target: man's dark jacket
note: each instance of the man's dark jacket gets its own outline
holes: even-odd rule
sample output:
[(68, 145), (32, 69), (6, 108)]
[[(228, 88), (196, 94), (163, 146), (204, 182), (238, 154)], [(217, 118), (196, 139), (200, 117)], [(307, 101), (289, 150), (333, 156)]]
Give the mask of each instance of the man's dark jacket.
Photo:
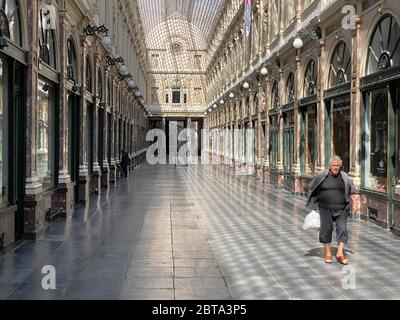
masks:
[[(313, 210), (318, 210), (318, 194), (319, 188), (323, 181), (327, 178), (330, 173), (330, 170), (324, 170), (315, 177), (310, 183), (308, 188), (309, 192), (308, 200), (306, 205), (308, 209)], [(349, 207), (350, 203), (350, 198), (349, 194), (356, 193), (356, 189), (351, 178), (345, 172), (341, 171), (340, 173), (345, 184), (345, 190), (346, 190), (345, 194), (346, 206)]]

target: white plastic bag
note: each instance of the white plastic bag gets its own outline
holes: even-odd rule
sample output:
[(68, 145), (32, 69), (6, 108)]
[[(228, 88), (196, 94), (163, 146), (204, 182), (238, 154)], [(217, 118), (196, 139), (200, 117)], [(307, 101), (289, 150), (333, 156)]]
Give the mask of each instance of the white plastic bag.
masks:
[(315, 229), (319, 230), (320, 228), (320, 216), (318, 212), (314, 210), (312, 212), (306, 216), (303, 227), (304, 230)]

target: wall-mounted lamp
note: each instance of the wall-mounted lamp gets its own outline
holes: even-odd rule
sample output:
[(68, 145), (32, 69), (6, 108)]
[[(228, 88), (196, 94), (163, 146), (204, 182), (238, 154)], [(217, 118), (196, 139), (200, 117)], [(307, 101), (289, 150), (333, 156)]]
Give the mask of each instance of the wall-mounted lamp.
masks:
[(128, 72), (128, 67), (124, 62), (120, 67), (120, 71), (122, 75), (126, 75)]
[(250, 86), (248, 82), (244, 82), (243, 87), (243, 88), (247, 90), (247, 88), (248, 90)]
[(266, 76), (268, 73), (268, 71), (266, 67), (264, 67), (260, 70), (260, 73), (262, 76)]
[(106, 61), (107, 64), (110, 65), (116, 65), (118, 63), (124, 64), (124, 59), (121, 57), (113, 59), (111, 56), (107, 56)]
[(93, 27), (89, 24), (83, 31), (84, 35), (87, 36), (92, 36), (96, 34), (97, 33), (105, 34), (103, 40), (103, 45), (107, 48), (109, 48), (111, 46), (112, 42), (111, 38), (108, 35), (109, 29), (106, 28), (105, 25), (102, 25), (97, 27), (95, 26)]
[(236, 96), (234, 94), (232, 91), (229, 95), (229, 98), (232, 99)]
[(132, 78), (132, 75), (131, 74), (127, 74), (123, 75), (122, 74), (119, 76), (119, 80), (121, 81), (126, 80)]
[(132, 89), (135, 87), (135, 83), (131, 78), (128, 82), (128, 86)]
[(222, 99), (220, 101), (221, 106), (222, 105), (226, 102)]
[(303, 47), (303, 43), (302, 39), (298, 36), (297, 35), (293, 43), (293, 47), (297, 49), (299, 49)]

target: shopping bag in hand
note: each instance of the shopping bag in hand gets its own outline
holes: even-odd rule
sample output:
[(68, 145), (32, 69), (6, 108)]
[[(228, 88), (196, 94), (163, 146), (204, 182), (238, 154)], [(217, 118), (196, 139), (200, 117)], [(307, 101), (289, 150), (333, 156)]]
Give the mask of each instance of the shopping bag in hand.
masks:
[(320, 229), (320, 216), (318, 212), (314, 210), (312, 212), (306, 216), (303, 227), (304, 230), (315, 229)]

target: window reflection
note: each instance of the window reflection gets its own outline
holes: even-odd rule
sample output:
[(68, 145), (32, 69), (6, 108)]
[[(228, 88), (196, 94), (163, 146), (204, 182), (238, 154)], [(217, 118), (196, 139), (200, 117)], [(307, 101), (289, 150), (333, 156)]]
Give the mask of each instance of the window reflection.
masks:
[(315, 172), (316, 154), (316, 137), (317, 121), (316, 116), (315, 107), (310, 107), (308, 112), (307, 115), (307, 139), (306, 162), (306, 169), (307, 173), (312, 174)]
[(52, 160), (53, 148), (52, 133), (53, 129), (52, 116), (52, 87), (44, 81), (39, 79), (38, 84), (37, 111), (37, 148), (36, 152), (37, 166), (37, 174), (44, 187), (51, 187), (53, 179)]
[(342, 170), (349, 173), (350, 167), (350, 102), (349, 98), (342, 98), (340, 99), (334, 99), (332, 106), (332, 130), (333, 153), (341, 157), (343, 161), (343, 166)]
[(365, 181), (366, 187), (385, 192), (387, 191), (387, 156), (388, 148), (387, 144), (388, 140), (388, 97), (386, 91), (381, 90), (370, 93), (370, 96), (368, 112), (369, 121), (369, 131), (367, 125), (367, 130), (366, 134), (370, 134), (370, 139), (366, 139), (365, 143), (366, 147), (366, 154), (368, 158), (366, 162), (366, 177)]
[[(22, 45), (21, 38), (21, 31), (19, 7), (19, 1), (15, 0), (0, 0), (0, 8), (6, 16), (8, 24), (3, 27), (7, 28), (6, 36), (9, 36), (10, 40), (19, 45)], [(3, 31), (5, 30), (0, 30)]]

